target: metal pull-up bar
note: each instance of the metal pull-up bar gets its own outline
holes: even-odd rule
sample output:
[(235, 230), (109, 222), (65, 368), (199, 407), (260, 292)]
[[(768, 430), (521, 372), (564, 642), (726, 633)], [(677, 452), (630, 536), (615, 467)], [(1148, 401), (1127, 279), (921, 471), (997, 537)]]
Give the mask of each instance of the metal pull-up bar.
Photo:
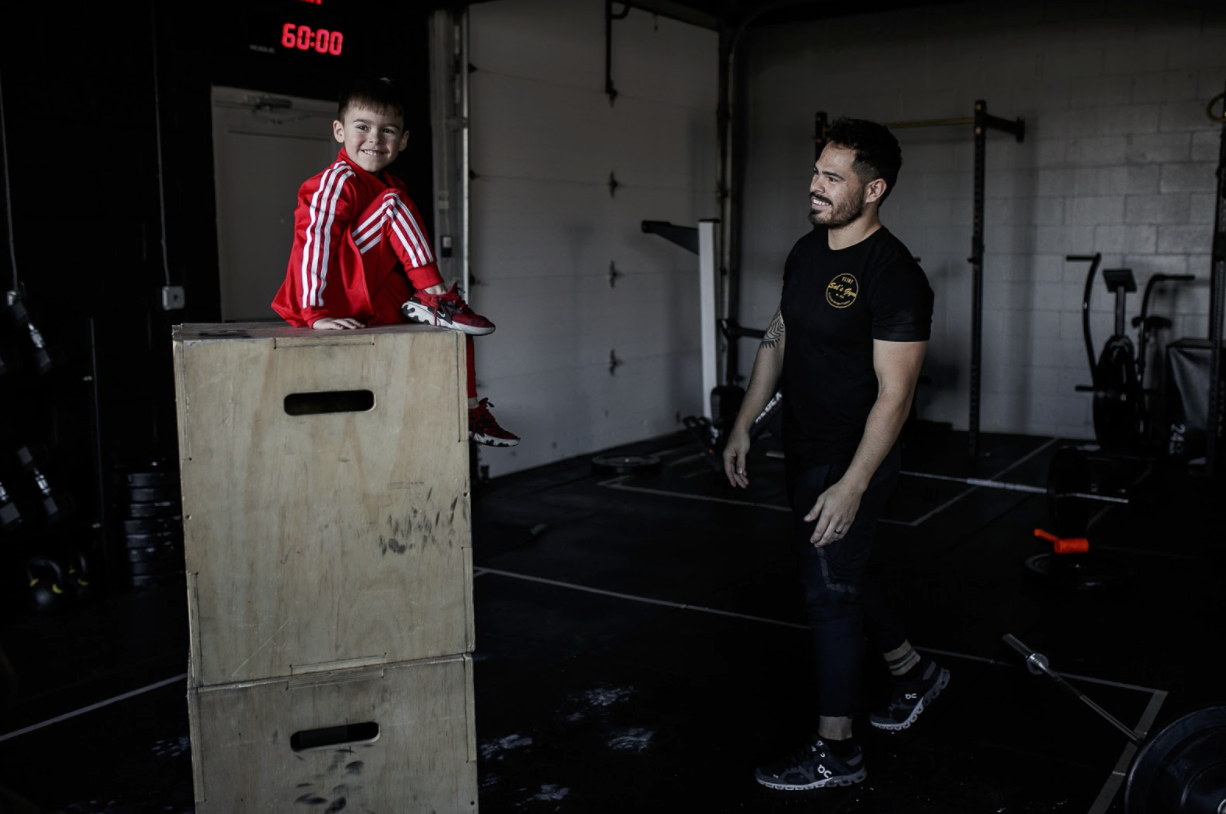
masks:
[(1020, 118), (1012, 121), (988, 114), (986, 110), (986, 102), (979, 100), (975, 104), (975, 116), (969, 117), (893, 122), (884, 123), (888, 129), (898, 129), (974, 125), (978, 134), (979, 127), (1013, 134), (1019, 143), (1023, 141), (1025, 129), (1024, 120)]
[(883, 123), (886, 127), (891, 129), (912, 128), (932, 127), (966, 125), (974, 124), (975, 120), (973, 117), (957, 118), (937, 119), (913, 121), (893, 122), (889, 122)]

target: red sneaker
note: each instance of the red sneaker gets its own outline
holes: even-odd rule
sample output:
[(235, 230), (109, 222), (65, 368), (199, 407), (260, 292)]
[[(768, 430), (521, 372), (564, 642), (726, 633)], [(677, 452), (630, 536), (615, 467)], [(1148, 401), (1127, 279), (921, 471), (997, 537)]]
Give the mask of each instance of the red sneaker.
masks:
[(446, 293), (437, 295), (417, 290), (401, 308), (402, 313), (412, 321), (446, 328), (476, 336), (491, 334), (495, 329), (494, 323), (473, 311), (459, 294), (455, 284)]
[(479, 402), (477, 407), (469, 409), (469, 427), (470, 439), (474, 442), (491, 446), (506, 447), (517, 445), (520, 441), (519, 437), (501, 428), (489, 410), (492, 405), (487, 398), (482, 398)]

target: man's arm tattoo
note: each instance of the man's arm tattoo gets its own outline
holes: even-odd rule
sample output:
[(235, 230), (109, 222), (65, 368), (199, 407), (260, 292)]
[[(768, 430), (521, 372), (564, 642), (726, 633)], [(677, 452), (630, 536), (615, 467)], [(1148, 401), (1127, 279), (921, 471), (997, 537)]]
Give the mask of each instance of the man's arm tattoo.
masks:
[(776, 313), (765, 332), (764, 337), (761, 343), (761, 348), (772, 349), (777, 347), (784, 334), (785, 327), (780, 308)]

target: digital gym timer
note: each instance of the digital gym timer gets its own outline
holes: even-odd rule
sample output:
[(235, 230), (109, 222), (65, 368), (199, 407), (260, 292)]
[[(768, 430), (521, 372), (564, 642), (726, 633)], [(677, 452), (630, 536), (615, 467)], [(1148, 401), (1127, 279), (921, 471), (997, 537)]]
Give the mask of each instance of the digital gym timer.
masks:
[(293, 55), (309, 60), (333, 60), (342, 56), (346, 45), (346, 26), (342, 15), (331, 9), (324, 9), (324, 0), (282, 0), (278, 2), (267, 2), (247, 15), (247, 50), (264, 54), (288, 56)]
[(285, 48), (306, 51), (312, 50), (320, 54), (329, 54), (340, 57), (343, 47), (343, 33), (339, 31), (330, 31), (324, 28), (313, 29), (309, 26), (287, 22), (282, 25), (281, 36), (281, 46)]

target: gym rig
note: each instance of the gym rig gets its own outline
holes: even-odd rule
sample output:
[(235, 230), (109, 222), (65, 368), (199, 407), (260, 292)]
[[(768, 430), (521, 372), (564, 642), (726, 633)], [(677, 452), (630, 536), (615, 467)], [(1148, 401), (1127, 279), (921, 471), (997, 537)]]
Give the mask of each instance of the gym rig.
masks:
[[(1018, 143), (1024, 142), (1025, 122), (1021, 117), (1011, 121), (988, 113), (986, 100), (975, 100), (973, 115), (968, 117), (892, 122), (886, 122), (885, 126), (891, 130), (917, 128), (957, 126), (971, 126), (974, 140), (974, 178), (973, 231), (969, 261), (972, 265), (972, 327), (968, 440), (968, 454), (973, 459), (979, 455), (982, 350), (983, 278), (985, 249), (984, 224), (987, 132), (995, 130), (1013, 135)], [(823, 110), (816, 113), (815, 158), (819, 156), (825, 144), (829, 129), (827, 114)]]
[[(903, 474), (964, 483), (971, 486), (1046, 495), (1052, 530), (1035, 529), (1035, 535), (1053, 541), (1053, 554), (1086, 552), (1086, 532), (1102, 508), (1131, 502), (1130, 489), (1139, 479), (1134, 472), (1103, 478), (1098, 470), (1125, 462), (1146, 464), (1156, 458), (1149, 444), (1156, 428), (1150, 398), (1157, 388), (1144, 386), (1147, 350), (1159, 331), (1172, 327), (1169, 319), (1149, 314), (1150, 299), (1157, 286), (1194, 279), (1193, 275), (1152, 274), (1146, 286), (1139, 315), (1131, 323), (1139, 334), (1136, 345), (1126, 334), (1125, 296), (1138, 290), (1131, 269), (1103, 269), (1103, 277), (1116, 302), (1114, 332), (1096, 359), (1090, 327), (1090, 299), (1102, 257), (1100, 253), (1065, 257), (1070, 262), (1090, 262), (1082, 305), (1083, 333), (1092, 382), (1076, 389), (1093, 393), (1096, 447), (1061, 448), (1052, 459), (1045, 487), (973, 478), (957, 478), (914, 472)], [(682, 419), (714, 471), (723, 471), (717, 450), (744, 392), (735, 384), (734, 353), (728, 352), (727, 384), (718, 385), (716, 325), (731, 350), (739, 338), (761, 338), (763, 331), (742, 327), (730, 316), (716, 320), (718, 221), (703, 221), (698, 228), (644, 220), (641, 227), (699, 256), (703, 361), (703, 414)], [(986, 100), (977, 100), (970, 117), (885, 123), (891, 129), (972, 125), (975, 145), (973, 230), (970, 262), (973, 269), (972, 345), (968, 451), (972, 459), (978, 456), (980, 421), (986, 143), (988, 130), (1001, 130), (1023, 142), (1026, 123), (1020, 118), (1012, 121), (988, 114)], [(1212, 107), (1224, 94), (1209, 102), (1208, 115), (1224, 124), (1218, 177), (1211, 287), (1209, 391), (1205, 470), (1213, 474), (1226, 412), (1220, 379), (1224, 281), (1226, 274), (1226, 148), (1226, 116), (1214, 116)], [(815, 121), (815, 157), (820, 155), (830, 129), (826, 112), (818, 111)], [(778, 395), (754, 423), (754, 433), (761, 434), (776, 413), (782, 396)], [(1027, 562), (1032, 569), (1044, 571), (1052, 566), (1046, 553)], [(617, 467), (620, 472), (653, 463), (647, 460)]]

